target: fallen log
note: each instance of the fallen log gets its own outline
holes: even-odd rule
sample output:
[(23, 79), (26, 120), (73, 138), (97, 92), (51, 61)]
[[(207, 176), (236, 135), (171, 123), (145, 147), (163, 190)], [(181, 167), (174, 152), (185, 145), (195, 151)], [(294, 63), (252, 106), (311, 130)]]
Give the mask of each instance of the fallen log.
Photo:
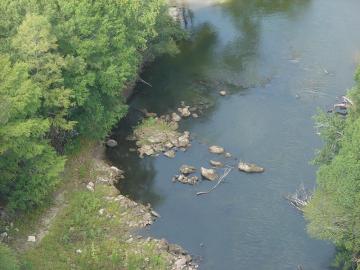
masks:
[(225, 168), (224, 174), (220, 177), (218, 181), (212, 188), (207, 191), (197, 192), (196, 194), (197, 196), (207, 194), (211, 192), (219, 186), (219, 185), (231, 171), (233, 168), (234, 167), (227, 166), (226, 170)]

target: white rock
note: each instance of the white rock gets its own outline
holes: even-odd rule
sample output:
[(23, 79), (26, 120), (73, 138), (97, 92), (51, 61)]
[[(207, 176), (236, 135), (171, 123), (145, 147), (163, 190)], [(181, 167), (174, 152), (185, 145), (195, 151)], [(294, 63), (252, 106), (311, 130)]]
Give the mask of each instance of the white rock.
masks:
[(86, 187), (89, 191), (94, 192), (94, 187), (95, 187), (94, 183), (90, 181), (87, 185)]
[(36, 236), (30, 235), (29, 237), (28, 235), (27, 241), (30, 242), (36, 242)]
[(224, 90), (223, 90), (218, 93), (222, 96), (226, 96), (227, 94), (228, 93)]
[(214, 145), (209, 147), (209, 152), (216, 154), (223, 154), (225, 152), (224, 148), (219, 146)]
[(109, 139), (108, 141), (107, 139), (106, 145), (109, 147), (116, 147), (118, 145), (117, 141), (116, 141), (113, 139)]
[(182, 119), (181, 118), (178, 114), (174, 112), (175, 113), (172, 113), (171, 117), (172, 121), (178, 122)]

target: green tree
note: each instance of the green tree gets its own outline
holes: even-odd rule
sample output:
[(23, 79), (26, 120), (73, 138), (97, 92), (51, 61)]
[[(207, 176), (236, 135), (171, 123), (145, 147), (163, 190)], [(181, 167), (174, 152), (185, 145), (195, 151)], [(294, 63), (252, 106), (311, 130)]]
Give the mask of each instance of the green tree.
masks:
[(57, 52), (57, 39), (51, 31), (51, 26), (46, 17), (37, 15), (32, 15), (28, 14), (18, 29), (17, 34), (14, 36), (12, 44), (18, 54), (19, 59), (27, 63), (30, 69), (29, 72), (33, 81), (42, 89), (42, 101), (41, 112), (43, 116), (49, 119), (51, 127), (50, 132), (50, 136), (52, 140), (56, 140), (61, 130), (71, 130), (75, 122), (67, 120), (68, 114), (68, 110), (72, 104), (71, 100), (72, 90), (64, 87), (64, 81), (62, 71), (65, 67), (65, 60)]
[(0, 138), (0, 197), (8, 202), (9, 208), (13, 208), (26, 209), (27, 206), (33, 206), (41, 203), (58, 181), (58, 175), (64, 167), (64, 159), (58, 157), (45, 139), (45, 135), (48, 131), (50, 125), (48, 120), (37, 116), (37, 112), (41, 104), (41, 89), (29, 79), (27, 64), (19, 63), (12, 65), (8, 57), (0, 56), (0, 100), (6, 105), (7, 110), (1, 113)]
[(334, 117), (329, 118), (322, 115), (318, 118), (326, 127), (323, 136), (326, 142), (319, 159), (320, 167), (317, 173), (317, 188), (311, 201), (305, 210), (305, 216), (309, 222), (308, 229), (311, 235), (318, 238), (332, 241), (341, 251), (337, 257), (337, 261), (352, 258), (350, 261), (345, 261), (336, 265), (342, 265), (343, 269), (350, 269), (355, 264), (359, 270), (360, 244), (360, 113), (357, 105), (359, 101), (360, 91), (360, 76), (356, 75), (356, 85), (351, 91), (350, 95), (353, 101), (348, 118), (344, 121)]

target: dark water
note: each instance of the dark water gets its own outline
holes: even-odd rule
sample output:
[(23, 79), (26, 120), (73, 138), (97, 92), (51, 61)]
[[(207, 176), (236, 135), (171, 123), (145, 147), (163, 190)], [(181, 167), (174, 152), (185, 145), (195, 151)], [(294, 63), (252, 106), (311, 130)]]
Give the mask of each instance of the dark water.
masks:
[[(183, 45), (181, 53), (175, 58), (168, 57), (157, 60), (142, 77), (154, 86), (138, 85), (136, 95), (130, 102), (132, 109), (128, 118), (120, 123), (114, 135), (121, 143), (119, 147), (108, 152), (108, 158), (116, 165), (126, 170), (127, 178), (119, 187), (123, 192), (138, 200), (151, 203), (162, 217), (149, 229), (149, 234), (180, 244), (194, 254), (202, 257), (201, 269), (244, 269), (271, 270), (294, 269), (301, 264), (305, 270), (328, 269), (334, 254), (333, 246), (325, 242), (312, 239), (307, 235), (303, 217), (286, 203), (282, 196), (292, 192), (302, 183), (313, 188), (316, 168), (309, 164), (316, 148), (321, 147), (321, 142), (316, 134), (312, 117), (318, 107), (325, 109), (329, 106), (353, 84), (353, 75), (356, 65), (360, 60), (360, 36), (358, 31), (360, 24), (360, 1), (356, 0), (235, 0), (220, 4), (205, 4), (206, 1), (196, 1), (190, 4), (194, 11), (193, 41)], [(128, 149), (133, 146), (124, 139), (138, 119), (138, 114), (134, 108), (146, 108), (150, 111), (164, 113), (175, 109), (182, 100), (191, 105), (203, 99), (211, 105), (199, 119), (190, 119), (182, 122), (181, 129), (190, 131), (195, 138), (190, 149), (171, 160), (164, 157), (140, 159)], [(184, 163), (196, 166), (208, 166), (208, 161), (215, 158), (207, 152), (207, 144), (215, 144), (223, 146), (239, 159), (258, 163), (266, 168), (266, 173), (259, 175), (247, 175), (234, 170), (215, 191), (202, 197), (196, 197), (195, 192), (210, 188), (214, 183), (202, 182), (195, 187), (172, 183), (171, 178)], [(221, 89), (225, 89), (232, 94), (221, 98), (217, 93)]]

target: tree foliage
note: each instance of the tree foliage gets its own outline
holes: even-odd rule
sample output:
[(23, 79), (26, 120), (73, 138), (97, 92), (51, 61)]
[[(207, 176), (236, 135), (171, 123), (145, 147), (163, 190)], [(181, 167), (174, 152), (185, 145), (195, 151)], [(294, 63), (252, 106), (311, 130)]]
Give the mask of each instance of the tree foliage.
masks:
[(9, 206), (22, 209), (40, 204), (54, 187), (64, 166), (64, 158), (58, 155), (62, 152), (66, 143), (70, 143), (74, 136), (80, 136), (92, 139), (102, 139), (117, 121), (126, 114), (127, 108), (122, 93), (134, 80), (144, 61), (150, 60), (158, 54), (177, 52), (176, 42), (178, 38), (183, 38), (184, 34), (168, 16), (166, 6), (162, 0), (80, 0), (76, 1), (60, 0), (2, 0), (0, 5), (0, 104), (2, 109), (0, 113), (0, 199), (7, 201)]
[[(306, 209), (305, 215), (309, 222), (308, 228), (310, 233), (314, 236), (323, 239), (330, 240), (343, 250), (351, 254), (353, 261), (348, 261), (343, 263), (344, 269), (350, 265), (355, 265), (359, 264), (360, 249), (360, 112), (358, 108), (360, 94), (360, 71), (358, 71), (356, 77), (356, 86), (351, 90), (350, 95), (354, 104), (352, 105), (349, 116), (346, 121), (337, 119), (326, 119), (322, 115), (319, 119), (325, 119), (324, 122), (327, 127), (327, 132), (323, 133), (326, 143), (323, 152), (322, 158), (318, 160), (322, 162), (317, 174), (317, 188), (312, 200)], [(342, 255), (341, 258), (349, 258)], [(338, 132), (341, 136), (336, 135)]]

